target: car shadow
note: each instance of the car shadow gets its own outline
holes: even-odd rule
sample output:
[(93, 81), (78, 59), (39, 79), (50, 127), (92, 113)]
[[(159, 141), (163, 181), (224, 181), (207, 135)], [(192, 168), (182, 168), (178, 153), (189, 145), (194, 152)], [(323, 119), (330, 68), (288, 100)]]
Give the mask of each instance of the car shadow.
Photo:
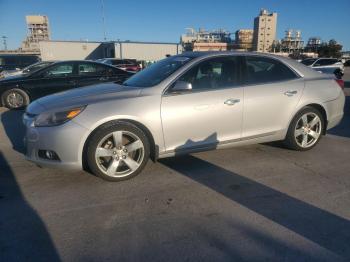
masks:
[(23, 110), (9, 110), (2, 113), (1, 114), (1, 122), (4, 128), (5, 132), (11, 143), (14, 150), (23, 154), (25, 151), (24, 146), (23, 139), (25, 135), (25, 127), (22, 121), (22, 117), (24, 112)]
[(0, 261), (61, 261), (44, 223), (34, 209), (26, 201), (16, 180), (14, 173), (1, 152), (0, 153), (0, 238)]
[[(159, 160), (159, 162), (171, 169), (197, 182), (252, 211), (276, 223), (337, 254), (350, 259), (350, 250), (349, 246), (350, 232), (350, 221), (327, 211), (288, 195), (270, 187), (216, 165), (192, 155), (163, 159)], [(193, 141), (189, 141), (181, 147), (179, 151), (175, 150), (175, 156)], [(203, 141), (198, 143), (200, 145)]]

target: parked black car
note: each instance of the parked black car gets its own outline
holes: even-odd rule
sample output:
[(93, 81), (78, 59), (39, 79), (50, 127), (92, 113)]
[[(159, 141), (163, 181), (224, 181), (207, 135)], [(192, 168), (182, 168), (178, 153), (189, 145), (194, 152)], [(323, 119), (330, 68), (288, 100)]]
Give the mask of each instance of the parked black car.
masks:
[(63, 61), (61, 62), (57, 62), (33, 73), (29, 74), (8, 77), (0, 81), (0, 105), (5, 106), (11, 109), (21, 108), (27, 105), (34, 100), (47, 95), (75, 88), (99, 83), (110, 82), (122, 83), (133, 74), (112, 66), (90, 61)]
[(0, 73), (4, 70), (19, 70), (24, 68), (39, 61), (40, 61), (39, 57), (35, 55), (14, 54), (2, 54), (4, 55), (0, 55)]

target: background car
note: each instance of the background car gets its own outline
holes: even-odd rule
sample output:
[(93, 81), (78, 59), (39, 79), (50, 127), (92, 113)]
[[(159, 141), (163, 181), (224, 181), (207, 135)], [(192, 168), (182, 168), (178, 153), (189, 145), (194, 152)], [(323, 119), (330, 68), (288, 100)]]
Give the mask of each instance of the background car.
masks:
[(9, 76), (11, 76), (23, 74), (27, 74), (32, 73), (41, 69), (54, 63), (54, 61), (41, 61), (24, 68), (25, 69), (12, 71), (5, 70), (0, 73), (0, 78), (5, 78)]
[(301, 61), (303, 64), (312, 68), (317, 71), (324, 73), (334, 74), (338, 77), (343, 75), (344, 71), (344, 66), (341, 60), (333, 58), (309, 58)]
[(108, 64), (126, 71), (137, 72), (141, 70), (141, 66), (140, 65), (136, 60), (128, 59), (119, 59), (109, 58), (105, 58), (103, 59), (99, 59), (96, 61), (103, 63)]
[[(293, 60), (272, 55), (243, 52), (193, 52), (167, 58), (156, 63), (131, 77), (121, 85), (111, 83), (100, 86), (92, 86), (41, 98), (28, 106), (23, 118), (27, 128), (26, 158), (40, 165), (82, 169), (86, 164), (95, 175), (110, 181), (120, 181), (136, 176), (146, 164), (149, 157), (154, 159), (213, 149), (283, 140), (286, 146), (292, 149), (302, 151), (308, 150), (315, 146), (328, 129), (338, 124), (342, 118), (345, 99), (344, 93), (335, 80), (327, 75), (323, 75)], [(40, 139), (30, 139), (34, 136)]]
[(11, 109), (21, 108), (27, 105), (32, 101), (40, 97), (74, 88), (100, 83), (111, 82), (122, 83), (132, 75), (132, 73), (116, 68), (112, 66), (95, 62), (82, 60), (83, 61), (67, 61), (57, 62), (32, 73), (15, 76), (11, 76), (0, 80), (0, 91), (1, 105)]
[(13, 54), (2, 54), (4, 55), (0, 55), (0, 73), (4, 70), (18, 70), (22, 69), (39, 61), (40, 61), (39, 57), (37, 55), (33, 55)]

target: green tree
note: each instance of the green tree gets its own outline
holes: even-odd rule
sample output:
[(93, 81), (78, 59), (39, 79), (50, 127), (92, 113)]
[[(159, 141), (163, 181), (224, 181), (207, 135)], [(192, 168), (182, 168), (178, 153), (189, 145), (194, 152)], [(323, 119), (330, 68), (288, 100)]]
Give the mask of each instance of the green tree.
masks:
[(335, 39), (331, 39), (328, 43), (321, 43), (323, 44), (319, 47), (318, 52), (319, 57), (325, 57), (340, 58), (341, 56), (342, 45), (338, 44)]

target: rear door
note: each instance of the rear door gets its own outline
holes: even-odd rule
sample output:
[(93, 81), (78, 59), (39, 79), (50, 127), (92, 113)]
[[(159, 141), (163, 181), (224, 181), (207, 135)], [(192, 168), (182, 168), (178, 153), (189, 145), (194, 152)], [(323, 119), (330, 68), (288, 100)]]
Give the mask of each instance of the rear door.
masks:
[(245, 60), (244, 87), (244, 101), (243, 118), (242, 139), (246, 138), (270, 135), (286, 128), (293, 112), (302, 94), (304, 86), (304, 80), (297, 75), (294, 71), (277, 59), (259, 56), (246, 56)]

